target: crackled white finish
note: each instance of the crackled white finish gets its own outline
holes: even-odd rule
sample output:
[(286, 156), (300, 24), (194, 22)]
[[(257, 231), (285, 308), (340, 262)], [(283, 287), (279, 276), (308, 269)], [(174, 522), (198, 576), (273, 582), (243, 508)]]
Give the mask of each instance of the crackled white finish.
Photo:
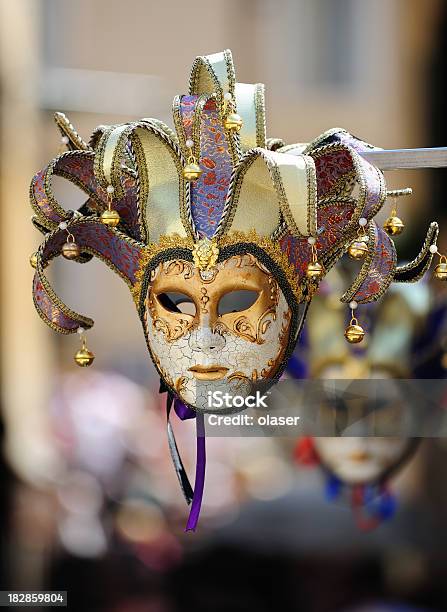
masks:
[[(256, 343), (240, 336), (217, 322), (212, 330), (210, 315), (201, 313), (199, 323), (179, 338), (168, 342), (164, 331), (155, 328), (153, 316), (148, 308), (146, 315), (146, 331), (150, 348), (160, 373), (177, 391), (183, 400), (199, 409), (208, 409), (208, 391), (219, 391), (245, 396), (252, 392), (252, 381), (271, 377), (278, 369), (287, 341), (291, 314), (286, 299), (278, 286), (278, 301), (275, 311), (262, 319), (267, 323), (265, 333), (261, 337), (262, 343)], [(189, 369), (195, 365), (206, 366), (221, 366), (229, 369), (224, 378), (213, 381), (197, 380)], [(225, 263), (216, 266), (221, 270)], [(196, 302), (200, 304), (200, 294)], [(234, 274), (239, 273), (235, 267)]]

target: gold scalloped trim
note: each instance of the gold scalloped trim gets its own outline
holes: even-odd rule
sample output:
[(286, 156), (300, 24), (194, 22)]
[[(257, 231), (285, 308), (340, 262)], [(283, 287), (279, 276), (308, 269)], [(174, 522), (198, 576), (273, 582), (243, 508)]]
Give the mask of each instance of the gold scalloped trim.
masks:
[(170, 235), (162, 235), (157, 243), (151, 243), (142, 250), (138, 268), (135, 273), (136, 282), (134, 284), (131, 290), (132, 296), (138, 309), (139, 305), (142, 283), (146, 268), (154, 257), (163, 251), (175, 248), (186, 248), (192, 251), (194, 247), (194, 241), (189, 237), (182, 237), (178, 234), (174, 234)]
[(219, 239), (218, 244), (220, 249), (227, 246), (235, 245), (241, 243), (251, 243), (261, 248), (282, 270), (298, 302), (303, 301), (303, 291), (297, 281), (297, 274), (295, 268), (289, 261), (285, 253), (280, 249), (279, 244), (273, 241), (268, 237), (260, 235), (253, 229), (248, 232), (233, 231)]
[[(226, 235), (218, 241), (218, 249), (242, 243), (249, 243), (254, 244), (262, 249), (278, 266), (283, 272), (287, 280), (298, 303), (302, 302), (304, 298), (303, 291), (298, 282), (295, 268), (289, 261), (286, 255), (280, 248), (278, 244), (272, 241), (269, 237), (261, 236), (253, 229), (248, 232), (233, 231)], [(134, 301), (139, 308), (141, 289), (146, 268), (155, 256), (166, 250), (176, 248), (184, 248), (193, 251), (194, 243), (192, 239), (173, 234), (168, 236), (161, 236), (159, 242), (150, 244), (142, 250), (138, 268), (135, 274), (136, 281), (131, 290)]]

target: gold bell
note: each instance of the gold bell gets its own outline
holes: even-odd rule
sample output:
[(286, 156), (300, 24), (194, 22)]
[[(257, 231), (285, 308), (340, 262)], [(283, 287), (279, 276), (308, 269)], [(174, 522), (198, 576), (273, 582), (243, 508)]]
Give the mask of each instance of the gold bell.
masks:
[(226, 117), (224, 122), (224, 126), (227, 130), (240, 132), (240, 131), (242, 127), (243, 123), (242, 119), (240, 115), (234, 112), (230, 112)]
[(62, 245), (62, 253), (63, 257), (69, 260), (72, 260), (77, 258), (80, 254), (80, 247), (73, 241), (68, 241)]
[(201, 175), (202, 171), (200, 167), (195, 160), (190, 158), (187, 165), (183, 169), (183, 177), (188, 181), (194, 181), (198, 179)]
[(85, 338), (82, 342), (82, 347), (77, 351), (74, 357), (75, 363), (81, 367), (87, 367), (91, 365), (95, 359), (95, 355), (87, 348)]
[(437, 279), (442, 281), (446, 281), (447, 279), (447, 257), (445, 256), (440, 256), (440, 260), (438, 264), (436, 266), (433, 273), (433, 277)]
[(353, 317), (350, 322), (350, 323), (346, 329), (344, 334), (346, 339), (349, 343), (354, 344), (360, 343), (363, 339), (365, 335), (365, 331), (358, 323), (357, 318)]
[(325, 272), (324, 268), (321, 264), (316, 261), (314, 261), (309, 263), (306, 270), (306, 274), (307, 278), (314, 280), (319, 280), (323, 277)]
[(405, 226), (401, 219), (395, 215), (391, 215), (385, 222), (383, 226), (384, 229), (388, 235), (393, 236), (401, 234)]
[(106, 210), (101, 214), (101, 223), (102, 223), (107, 226), (112, 227), (116, 227), (120, 222), (120, 216), (118, 212), (115, 210), (110, 208)]
[(368, 238), (365, 234), (354, 239), (349, 246), (348, 250), (348, 254), (351, 259), (356, 260), (360, 260), (364, 258), (368, 252), (368, 245), (367, 247)]
[(35, 252), (33, 253), (32, 253), (29, 259), (30, 264), (35, 270), (37, 267), (37, 253)]

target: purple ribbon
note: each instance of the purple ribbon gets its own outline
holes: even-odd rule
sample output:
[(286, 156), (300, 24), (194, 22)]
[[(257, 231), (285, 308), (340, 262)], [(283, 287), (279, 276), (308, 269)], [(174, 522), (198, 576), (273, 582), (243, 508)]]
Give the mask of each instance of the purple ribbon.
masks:
[(203, 414), (195, 411), (187, 406), (179, 399), (175, 397), (174, 404), (174, 409), (178, 417), (182, 420), (196, 418), (196, 469), (194, 489), (190, 512), (185, 531), (195, 531), (197, 526), (200, 514), (204, 488), (206, 465), (206, 457), (205, 434), (204, 418)]
[(186, 531), (195, 531), (198, 521), (201, 507), (204, 488), (206, 461), (205, 432), (204, 421), (204, 415), (201, 413), (196, 413), (196, 471), (194, 489), (194, 493), (189, 516), (185, 530)]
[(192, 409), (188, 407), (179, 399), (175, 397), (174, 404), (174, 409), (177, 415), (181, 420), (185, 420), (195, 418), (197, 413)]

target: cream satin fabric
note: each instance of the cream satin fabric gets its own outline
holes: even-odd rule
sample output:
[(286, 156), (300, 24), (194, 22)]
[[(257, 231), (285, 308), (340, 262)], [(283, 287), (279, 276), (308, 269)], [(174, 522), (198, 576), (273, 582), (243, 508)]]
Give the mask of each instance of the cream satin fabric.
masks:
[[(180, 184), (181, 162), (178, 158), (177, 154), (158, 132), (156, 127), (140, 127), (134, 130), (130, 136), (135, 148), (140, 148), (144, 159), (144, 164), (139, 165), (141, 188), (140, 194), (141, 198), (140, 205), (144, 211), (148, 238), (152, 242), (156, 242), (161, 235), (176, 233), (183, 237), (187, 235), (182, 223), (180, 212), (180, 202), (182, 195), (180, 191)], [(103, 150), (102, 164), (99, 170), (100, 177), (108, 184), (113, 184), (113, 163), (117, 155), (121, 157), (128, 138), (123, 132), (129, 129), (129, 124), (113, 128), (108, 134), (104, 136), (100, 146)], [(116, 192), (120, 189), (120, 185), (115, 185)]]
[(264, 148), (266, 139), (265, 128), (264, 93), (264, 84), (254, 84), (236, 83), (235, 88), (235, 94), (237, 111), (243, 120), (243, 125), (239, 134), (241, 147), (244, 152), (252, 148), (259, 147)]
[(298, 156), (276, 153), (262, 149), (255, 149), (241, 165), (236, 174), (233, 190), (232, 208), (235, 212), (231, 225), (231, 230), (248, 231), (253, 228), (262, 235), (271, 235), (279, 225), (281, 211), (292, 232), (298, 236), (306, 237), (316, 234), (316, 186), (315, 167), (312, 159), (307, 156)]

